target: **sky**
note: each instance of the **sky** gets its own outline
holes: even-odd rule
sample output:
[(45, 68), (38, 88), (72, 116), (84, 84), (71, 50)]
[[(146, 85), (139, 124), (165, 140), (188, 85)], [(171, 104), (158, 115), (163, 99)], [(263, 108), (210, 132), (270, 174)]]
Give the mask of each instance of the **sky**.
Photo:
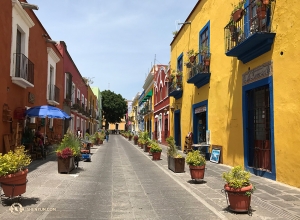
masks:
[(170, 44), (174, 38), (172, 32), (181, 29), (179, 23), (185, 21), (196, 4), (198, 0), (186, 0), (182, 1), (176, 0), (53, 0), (49, 1), (43, 0), (27, 0), (28, 3), (38, 5), (39, 10), (33, 10), (53, 41), (64, 41), (71, 56), (82, 76), (90, 78), (93, 82), (92, 87), (98, 87), (100, 91), (109, 90), (121, 95), (128, 100), (132, 100), (136, 96), (138, 92), (143, 92), (143, 87), (146, 78), (153, 64), (168, 64), (170, 59)]

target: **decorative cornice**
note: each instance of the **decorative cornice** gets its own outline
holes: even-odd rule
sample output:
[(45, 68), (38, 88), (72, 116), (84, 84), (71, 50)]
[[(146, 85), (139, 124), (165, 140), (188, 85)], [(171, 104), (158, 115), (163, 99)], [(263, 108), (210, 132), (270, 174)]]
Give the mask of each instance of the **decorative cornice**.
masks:
[(60, 59), (51, 47), (47, 47), (47, 52), (49, 55), (55, 62), (56, 63), (60, 61)]
[(30, 17), (27, 13), (23, 8), (18, 0), (12, 0), (12, 6), (18, 13), (22, 19), (30, 29), (32, 27), (35, 25), (31, 18)]

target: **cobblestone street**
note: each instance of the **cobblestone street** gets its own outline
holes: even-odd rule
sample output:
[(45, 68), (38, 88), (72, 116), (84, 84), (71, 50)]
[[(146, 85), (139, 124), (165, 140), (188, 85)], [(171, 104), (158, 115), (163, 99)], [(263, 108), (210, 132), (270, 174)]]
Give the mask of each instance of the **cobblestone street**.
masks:
[(190, 180), (190, 176), (187, 167), (185, 173), (174, 173), (167, 168), (166, 147), (163, 147), (162, 161), (152, 161), (150, 156), (141, 149), (119, 135), (111, 135), (109, 142), (99, 146), (94, 146), (92, 150), (92, 162), (79, 162), (79, 168), (74, 170), (69, 174), (58, 174), (57, 169), (57, 163), (55, 154), (50, 155), (46, 160), (37, 160), (30, 165), (28, 177), (27, 191), (20, 202), (24, 210), (20, 213), (12, 214), (9, 201), (3, 199), (3, 204), (0, 208), (0, 219), (138, 219), (160, 219), (164, 220), (187, 219), (300, 219), (300, 190), (295, 188), (262, 178), (253, 176), (251, 181), (255, 183), (257, 189), (252, 198), (252, 216), (245, 214), (234, 214), (226, 210), (227, 205), (225, 196), (221, 191), (223, 184), (221, 177), (222, 172), (229, 170), (227, 166), (208, 162), (204, 182), (197, 184)]

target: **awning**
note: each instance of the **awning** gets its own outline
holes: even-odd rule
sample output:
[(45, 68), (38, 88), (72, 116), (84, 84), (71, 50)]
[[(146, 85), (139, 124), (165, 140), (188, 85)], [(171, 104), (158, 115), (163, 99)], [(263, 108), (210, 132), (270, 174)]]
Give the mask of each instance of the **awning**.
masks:
[(152, 88), (147, 94), (147, 96), (146, 94), (141, 102), (145, 102), (148, 101), (149, 98), (152, 97), (153, 92)]

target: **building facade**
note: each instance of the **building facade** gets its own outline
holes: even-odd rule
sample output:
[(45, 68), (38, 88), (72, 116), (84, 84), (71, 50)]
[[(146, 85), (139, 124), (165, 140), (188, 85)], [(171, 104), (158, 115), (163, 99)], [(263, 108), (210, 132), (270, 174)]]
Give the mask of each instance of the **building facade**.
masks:
[[(287, 22), (281, 15), (286, 14), (288, 5), (279, 1), (272, 1), (267, 5), (259, 6), (255, 1), (247, 0), (243, 6), (244, 13), (237, 19), (231, 16), (234, 9), (230, 3), (218, 3), (209, 0), (205, 1), (201, 0), (196, 5), (171, 43), (171, 68), (177, 73), (182, 71), (182, 86), (170, 91), (171, 105), (174, 109), (171, 131), (183, 145), (185, 135), (189, 132), (193, 132), (193, 143), (206, 143), (210, 145), (210, 149), (215, 146), (221, 146), (222, 162), (231, 166), (242, 165), (254, 174), (289, 184), (300, 188), (300, 182), (294, 175), (300, 171), (300, 165), (294, 162), (296, 158), (294, 147), (300, 142), (300, 138), (293, 134), (300, 120), (299, 110), (300, 106), (297, 99), (299, 92), (297, 88), (300, 80), (296, 73), (299, 65), (292, 58), (296, 57), (299, 46), (295, 41), (299, 27), (298, 13), (289, 13)], [(186, 54), (192, 50), (197, 51), (196, 60), (192, 62)], [(293, 5), (299, 9), (297, 2), (292, 0)], [(231, 2), (237, 4), (238, 0)]]

